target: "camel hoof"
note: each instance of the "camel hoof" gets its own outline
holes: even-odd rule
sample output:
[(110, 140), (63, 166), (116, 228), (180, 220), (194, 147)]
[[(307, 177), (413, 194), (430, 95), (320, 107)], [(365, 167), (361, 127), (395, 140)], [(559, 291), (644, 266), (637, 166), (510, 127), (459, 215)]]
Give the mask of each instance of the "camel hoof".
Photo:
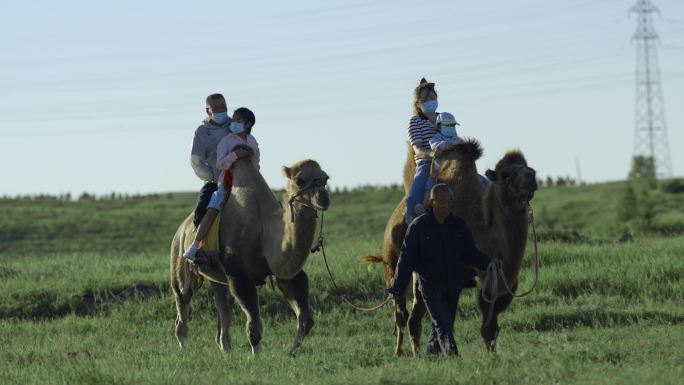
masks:
[(410, 344), (412, 355), (414, 358), (418, 357), (419, 351), (419, 344), (416, 342), (412, 340)]
[(261, 345), (259, 344), (256, 345), (251, 347), (252, 351), (252, 357), (258, 357), (261, 351)]
[(299, 352), (300, 352), (301, 348), (301, 343), (294, 346), (293, 344), (293, 347), (289, 350), (288, 355), (292, 357), (296, 357)]
[(181, 350), (184, 348), (185, 341), (187, 337), (187, 326), (182, 324), (178, 324), (176, 327), (176, 332), (175, 334)]
[(221, 351), (225, 352), (226, 353), (231, 351), (232, 347), (232, 345), (230, 337), (226, 338), (221, 338), (221, 340), (217, 343)]

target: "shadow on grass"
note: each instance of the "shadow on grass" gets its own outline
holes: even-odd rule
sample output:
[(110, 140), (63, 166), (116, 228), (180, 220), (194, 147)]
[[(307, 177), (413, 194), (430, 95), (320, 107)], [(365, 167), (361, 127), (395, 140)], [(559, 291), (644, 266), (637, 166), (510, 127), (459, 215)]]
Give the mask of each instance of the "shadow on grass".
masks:
[(131, 286), (100, 292), (89, 291), (82, 295), (74, 295), (65, 300), (58, 297), (55, 293), (47, 291), (35, 292), (24, 296), (12, 298), (13, 306), (0, 308), (0, 319), (20, 319), (39, 320), (59, 318), (69, 314), (74, 314), (80, 316), (85, 316), (97, 313), (107, 312), (114, 306), (133, 300), (147, 300), (161, 297), (167, 293), (169, 289), (142, 283), (138, 283)]
[[(144, 283), (137, 283), (133, 285), (104, 291), (89, 290), (84, 293), (66, 298), (47, 290), (39, 291), (12, 297), (0, 309), (0, 319), (46, 320), (60, 318), (70, 314), (85, 316), (109, 312), (113, 308), (129, 301), (143, 301), (167, 297), (169, 309), (175, 308), (170, 289), (167, 285), (160, 286)], [(372, 306), (384, 300), (385, 287), (380, 281), (375, 285), (357, 285), (341, 286), (339, 292), (327, 286), (318, 292), (314, 287), (310, 288), (310, 304), (315, 311), (329, 312), (334, 309), (348, 306), (341, 303), (339, 295), (342, 294), (363, 306)], [(292, 318), (292, 311), (279, 289), (266, 284), (260, 287), (258, 291), (261, 313), (266, 316), (276, 318)], [(201, 291), (193, 296), (192, 303), (194, 309), (204, 311), (208, 308), (214, 309), (211, 290), (206, 283)]]
[[(366, 282), (358, 285), (345, 285), (338, 282), (339, 290), (335, 290), (328, 281), (325, 281), (322, 288), (317, 290), (319, 286), (310, 288), (310, 305), (315, 311), (328, 312), (335, 309), (347, 309), (353, 312), (352, 308), (342, 302), (341, 297), (343, 295), (359, 306), (366, 307), (372, 307), (384, 301), (386, 297), (386, 290), (383, 282), (378, 282), (370, 284)], [(292, 311), (278, 288), (272, 291), (271, 286), (267, 285), (259, 290), (261, 313), (273, 317), (285, 316), (289, 317), (292, 315)]]

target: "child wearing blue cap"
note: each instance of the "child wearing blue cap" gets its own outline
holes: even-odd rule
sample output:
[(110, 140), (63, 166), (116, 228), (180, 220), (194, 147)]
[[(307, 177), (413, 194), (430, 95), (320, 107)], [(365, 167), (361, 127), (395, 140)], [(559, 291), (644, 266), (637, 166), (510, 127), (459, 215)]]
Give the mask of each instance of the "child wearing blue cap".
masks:
[[(456, 126), (461, 126), (455, 119), (453, 115), (447, 112), (441, 112), (436, 119), (436, 126), (437, 132), (429, 142), (433, 153), (433, 160), (429, 179), (426, 187), (429, 189), (433, 186), (441, 170), (441, 161), (439, 158), (442, 153), (452, 148), (457, 144), (463, 142), (456, 130)], [(491, 183), (486, 177), (479, 175), (482, 184), (486, 189)]]
[[(429, 142), (433, 153), (433, 160), (431, 172), (431, 176), (432, 182), (428, 184), (434, 184), (434, 180), (439, 174), (441, 167), (441, 162), (438, 157), (444, 152), (448, 150), (457, 144), (464, 141), (457, 135), (456, 126), (459, 124), (451, 113), (443, 112), (436, 117), (436, 126), (437, 132)], [(432, 186), (428, 185), (427, 187), (428, 191)]]

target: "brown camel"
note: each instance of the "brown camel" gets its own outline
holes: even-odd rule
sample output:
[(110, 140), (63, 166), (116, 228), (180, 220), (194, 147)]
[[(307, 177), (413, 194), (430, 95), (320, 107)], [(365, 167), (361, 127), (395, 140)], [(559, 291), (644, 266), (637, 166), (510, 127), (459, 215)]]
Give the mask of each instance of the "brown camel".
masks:
[[(537, 188), (535, 171), (528, 166), (522, 153), (518, 150), (509, 151), (497, 164), (494, 171), (488, 170), (486, 175), (493, 182), (488, 189), (483, 188), (474, 163), (483, 153), (478, 141), (469, 140), (440, 155), (442, 166), (437, 182), (448, 184), (456, 197), (452, 212), (464, 219), (472, 232), (478, 248), (490, 256), (503, 262), (504, 279), (515, 289), (526, 245), (528, 231), (527, 206)], [(383, 262), (386, 282), (390, 285), (396, 268), (401, 246), (407, 227), (404, 220), (406, 195), (398, 205), (389, 219), (385, 232), (382, 257), (362, 257), (365, 261), (375, 263)], [(426, 309), (419, 291), (417, 282), (414, 278), (413, 290), (414, 298), (410, 316), (406, 306), (406, 292), (395, 304), (395, 314), (396, 354), (402, 354), (404, 327), (408, 324), (411, 347), (414, 357), (418, 352), (422, 317), (426, 314)], [(499, 331), (498, 315), (510, 305), (512, 297), (507, 291), (501, 277), (497, 286), (496, 300), (493, 306), (492, 319), (487, 323), (489, 305), (479, 296), (479, 306), (483, 316), (481, 334), (488, 348), (494, 352)], [(411, 146), (404, 169), (404, 182), (407, 196), (415, 169)], [(482, 283), (484, 272), (468, 268), (464, 272), (466, 282), (478, 275)], [(494, 284), (487, 288), (488, 297), (493, 297), (490, 291)]]
[(182, 349), (187, 337), (191, 298), (201, 286), (205, 277), (210, 281), (218, 314), (218, 323), (215, 341), (223, 352), (231, 349), (231, 340), (229, 331), (232, 315), (232, 305), (236, 299), (247, 317), (246, 331), (254, 356), (259, 352), (262, 330), (256, 286), (264, 283), (267, 277), (273, 275), (286, 300), (296, 315), (298, 326), (291, 353), (297, 350), (314, 324), (312, 312), (309, 305), (308, 276), (302, 269), (311, 249), (316, 229), (317, 210), (326, 210), (330, 203), (326, 184), (329, 177), (314, 160), (304, 160), (283, 169), (287, 182), (282, 205), (273, 194), (258, 170), (248, 161), (240, 159), (233, 166), (233, 188), (221, 214), (219, 237), (221, 254), (217, 259), (199, 265), (200, 276), (191, 273), (188, 261), (180, 257), (192, 242), (195, 230), (191, 215), (186, 218), (177, 230), (172, 243), (170, 258), (171, 268), (171, 282), (177, 309), (176, 327), (175, 334)]

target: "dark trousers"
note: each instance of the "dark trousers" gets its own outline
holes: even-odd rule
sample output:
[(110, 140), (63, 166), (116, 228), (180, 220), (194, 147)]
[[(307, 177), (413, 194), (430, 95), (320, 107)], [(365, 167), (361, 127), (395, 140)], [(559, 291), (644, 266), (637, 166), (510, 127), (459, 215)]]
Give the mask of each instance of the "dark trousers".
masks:
[(194, 218), (193, 222), (196, 228), (198, 227), (202, 219), (206, 213), (208, 205), (210, 201), (212, 194), (218, 189), (217, 184), (212, 182), (207, 182), (202, 188), (198, 197), (197, 204), (194, 213)]
[(421, 293), (427, 309), (431, 318), (432, 330), (428, 338), (427, 349), (427, 354), (436, 354), (440, 352), (439, 341), (448, 341), (449, 348), (448, 349), (458, 355), (458, 350), (453, 331), (457, 308), (460, 295), (460, 291), (450, 293), (441, 291), (429, 290), (431, 291)]

